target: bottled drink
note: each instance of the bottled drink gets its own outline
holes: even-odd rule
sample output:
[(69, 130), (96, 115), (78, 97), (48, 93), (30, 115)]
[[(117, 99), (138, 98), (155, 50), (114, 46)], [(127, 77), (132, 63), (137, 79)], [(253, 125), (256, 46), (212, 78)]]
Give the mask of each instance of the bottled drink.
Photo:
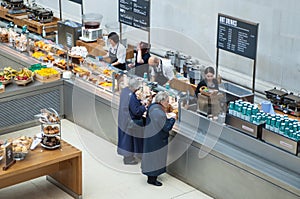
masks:
[(270, 129), (271, 131), (275, 131), (275, 129), (276, 119), (274, 118), (271, 119)]
[(169, 91), (170, 87), (169, 83), (167, 82), (165, 86), (166, 90)]
[(231, 101), (229, 103), (229, 113), (230, 115), (234, 115), (234, 110), (235, 112), (234, 107), (234, 103), (235, 102)]
[(145, 72), (143, 75), (144, 81), (148, 81), (147, 73)]

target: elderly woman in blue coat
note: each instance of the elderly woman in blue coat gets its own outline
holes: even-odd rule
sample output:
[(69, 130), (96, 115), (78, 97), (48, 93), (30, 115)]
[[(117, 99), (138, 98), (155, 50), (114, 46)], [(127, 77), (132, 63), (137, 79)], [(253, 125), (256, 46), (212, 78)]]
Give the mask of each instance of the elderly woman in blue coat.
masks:
[(143, 154), (141, 168), (142, 166), (142, 173), (148, 176), (147, 183), (157, 186), (161, 186), (162, 184), (161, 182), (157, 181), (157, 177), (162, 174), (166, 172), (166, 167), (168, 147), (168, 142), (169, 132), (172, 128), (175, 122), (175, 116), (168, 119), (165, 111), (168, 106), (169, 102), (169, 93), (160, 91), (155, 98), (155, 102), (149, 106), (147, 113), (146, 121), (146, 125), (144, 135), (144, 150)]
[[(138, 163), (135, 158), (135, 156), (141, 156), (143, 149), (143, 122), (136, 122), (137, 121), (143, 121), (142, 117), (144, 112), (146, 111), (146, 108), (137, 97), (135, 92), (139, 89), (141, 85), (140, 81), (136, 78), (131, 78), (128, 83), (128, 87), (126, 87), (121, 91), (120, 98), (118, 120), (118, 148), (117, 150), (118, 154), (122, 155), (124, 164), (129, 164), (133, 165)], [(129, 130), (128, 127), (132, 119), (138, 124), (134, 130)]]

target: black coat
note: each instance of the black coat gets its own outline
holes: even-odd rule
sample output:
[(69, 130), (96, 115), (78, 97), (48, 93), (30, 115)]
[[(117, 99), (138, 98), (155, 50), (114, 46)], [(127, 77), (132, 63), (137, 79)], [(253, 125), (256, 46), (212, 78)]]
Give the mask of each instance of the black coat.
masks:
[(161, 104), (153, 103), (149, 108), (147, 113), (146, 124), (144, 135), (144, 151), (142, 159), (141, 167), (142, 169), (142, 173), (148, 176), (157, 176), (161, 174), (166, 172), (166, 167), (168, 148), (168, 142), (169, 132), (172, 128), (176, 120), (172, 118), (167, 120), (166, 114)]
[(132, 92), (128, 87), (126, 87), (121, 91), (120, 98), (119, 108), (118, 117), (118, 148), (117, 150), (118, 154), (125, 156), (132, 156), (133, 154), (133, 137), (126, 132), (126, 129), (128, 125), (130, 120), (129, 107), (129, 103)]
[[(141, 154), (143, 151), (143, 140), (142, 136), (138, 137), (134, 136), (131, 132), (128, 131), (128, 125), (131, 119), (137, 119), (141, 118), (146, 109), (140, 102), (136, 97), (135, 93), (131, 93), (133, 92), (127, 87), (121, 91), (120, 98), (119, 110), (118, 119), (118, 148), (117, 150), (118, 154), (125, 156), (132, 156), (137, 154)], [(138, 129), (142, 131), (143, 131), (143, 127), (142, 127)]]

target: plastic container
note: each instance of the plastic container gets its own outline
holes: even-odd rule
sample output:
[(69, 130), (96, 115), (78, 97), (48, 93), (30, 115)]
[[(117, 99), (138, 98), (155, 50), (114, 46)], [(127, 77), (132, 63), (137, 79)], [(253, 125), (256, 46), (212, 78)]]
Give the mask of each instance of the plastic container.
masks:
[(100, 28), (101, 23), (103, 18), (103, 15), (94, 13), (87, 13), (89, 14), (84, 14), (82, 18), (83, 20), (83, 24), (86, 30), (87, 29), (96, 29)]

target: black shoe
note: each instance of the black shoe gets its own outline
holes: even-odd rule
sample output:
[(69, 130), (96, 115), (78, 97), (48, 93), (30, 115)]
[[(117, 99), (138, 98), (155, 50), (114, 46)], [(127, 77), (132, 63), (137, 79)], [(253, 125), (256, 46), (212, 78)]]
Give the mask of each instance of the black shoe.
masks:
[(158, 181), (154, 181), (154, 182), (147, 181), (148, 184), (151, 184), (155, 186), (162, 186), (162, 183)]
[(123, 160), (124, 164), (127, 165), (135, 165), (139, 163), (135, 160), (133, 160), (127, 161), (128, 160)]

